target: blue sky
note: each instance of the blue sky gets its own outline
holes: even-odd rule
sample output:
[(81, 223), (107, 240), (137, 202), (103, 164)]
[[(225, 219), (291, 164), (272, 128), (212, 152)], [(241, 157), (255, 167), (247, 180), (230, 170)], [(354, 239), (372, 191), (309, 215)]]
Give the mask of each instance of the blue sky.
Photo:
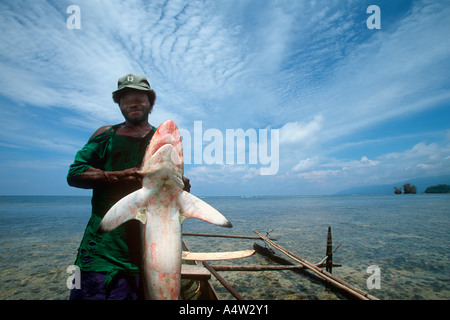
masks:
[[(119, 77), (129, 72), (146, 75), (157, 94), (157, 101), (149, 122), (156, 126), (168, 119), (174, 120), (180, 128), (193, 132), (194, 121), (202, 121), (203, 130), (216, 129), (225, 135), (226, 129), (279, 129), (279, 169), (276, 175), (260, 175), (261, 164), (186, 164), (185, 175), (191, 179), (193, 194), (206, 195), (328, 194), (356, 186), (386, 184), (414, 178), (450, 174), (450, 19), (450, 1), (350, 1), (255, 0), (193, 1), (32, 1), (6, 0), (0, 2), (0, 112), (3, 129), (0, 134), (0, 195), (90, 195), (89, 191), (69, 187), (64, 179), (75, 154), (99, 126), (122, 122), (122, 116), (110, 97)], [(368, 29), (366, 8), (377, 4), (381, 10), (381, 29)], [(80, 6), (81, 29), (68, 29), (66, 8), (73, 4)]]

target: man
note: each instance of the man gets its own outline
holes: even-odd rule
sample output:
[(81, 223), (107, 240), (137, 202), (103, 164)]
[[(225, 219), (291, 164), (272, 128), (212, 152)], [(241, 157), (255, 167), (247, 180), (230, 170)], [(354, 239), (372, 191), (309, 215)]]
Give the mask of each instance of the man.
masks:
[[(81, 289), (72, 289), (69, 299), (138, 299), (143, 298), (142, 288), (139, 278), (140, 255), (138, 241), (139, 233), (138, 226), (134, 220), (119, 227), (113, 231), (102, 235), (97, 234), (97, 228), (106, 212), (119, 200), (128, 194), (140, 188), (142, 178), (138, 171), (147, 146), (156, 130), (148, 121), (156, 99), (156, 94), (145, 77), (133, 74), (128, 74), (118, 79), (118, 89), (112, 93), (114, 102), (118, 103), (126, 122), (117, 125), (101, 127), (93, 134), (85, 146), (76, 154), (74, 162), (70, 167), (67, 178), (68, 184), (74, 187), (93, 189), (92, 206), (92, 214), (79, 247), (75, 264), (81, 268)], [(184, 178), (186, 192), (190, 189), (189, 179)]]

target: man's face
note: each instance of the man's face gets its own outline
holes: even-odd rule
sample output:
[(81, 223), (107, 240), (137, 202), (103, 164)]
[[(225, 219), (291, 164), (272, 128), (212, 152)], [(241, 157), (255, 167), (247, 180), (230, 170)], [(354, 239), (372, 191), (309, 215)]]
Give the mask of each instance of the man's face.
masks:
[(136, 90), (132, 90), (127, 92), (121, 97), (120, 102), (120, 108), (125, 120), (133, 124), (136, 124), (148, 120), (148, 116), (150, 112), (151, 108), (148, 96), (145, 92), (140, 91)]

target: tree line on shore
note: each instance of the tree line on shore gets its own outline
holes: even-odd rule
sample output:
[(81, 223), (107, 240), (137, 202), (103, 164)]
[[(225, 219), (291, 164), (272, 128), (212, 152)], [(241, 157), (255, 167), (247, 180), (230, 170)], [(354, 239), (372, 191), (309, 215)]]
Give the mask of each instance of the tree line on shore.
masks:
[[(402, 186), (404, 187), (397, 188), (399, 187), (394, 187), (394, 193), (397, 194), (416, 194), (417, 190), (416, 186), (407, 183)], [(424, 193), (450, 193), (450, 185), (442, 184), (440, 184), (435, 186), (431, 186), (426, 189)]]

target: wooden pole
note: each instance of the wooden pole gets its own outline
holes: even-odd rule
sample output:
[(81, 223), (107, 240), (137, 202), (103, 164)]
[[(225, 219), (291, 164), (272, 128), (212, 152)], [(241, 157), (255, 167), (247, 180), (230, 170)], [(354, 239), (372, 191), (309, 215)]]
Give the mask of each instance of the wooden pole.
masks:
[[(318, 266), (323, 266), (323, 262), (324, 264), (325, 262), (328, 258), (328, 256), (326, 256), (317, 264), (315, 265)], [(333, 253), (342, 245), (342, 241), (338, 246), (335, 247), (335, 249), (333, 249), (332, 253)], [(333, 267), (341, 266), (343, 265), (333, 264)]]
[(363, 300), (378, 300), (378, 299), (350, 285), (342, 280), (335, 277), (331, 274), (323, 270), (294, 254), (285, 249), (272, 241), (255, 230), (254, 232), (259, 235), (261, 239), (265, 241), (289, 257), (293, 260), (301, 264), (325, 280), (329, 283), (342, 290), (350, 294), (354, 297)]
[[(248, 239), (254, 239), (258, 240), (261, 238), (257, 237), (248, 236), (232, 235), (214, 234), (195, 233), (184, 233), (181, 235), (186, 236), (194, 236), (213, 237), (220, 237), (229, 238)], [(278, 239), (272, 238), (268, 238), (271, 240), (275, 241)]]
[(301, 270), (305, 269), (305, 267), (301, 265), (289, 265), (285, 266), (275, 265), (277, 266), (271, 265), (263, 266), (259, 265), (243, 266), (219, 265), (213, 265), (215, 266), (211, 266), (214, 270), (219, 271), (266, 271), (287, 270)]
[(216, 278), (237, 300), (246, 300), (233, 288), (232, 288), (230, 284), (214, 270), (214, 268), (209, 265), (206, 261), (202, 261), (203, 264)]
[(329, 225), (328, 229), (327, 240), (326, 254), (327, 258), (326, 263), (326, 271), (332, 273), (332, 268), (333, 264), (332, 257), (333, 253), (332, 248), (332, 241), (331, 228)]
[[(284, 257), (278, 256), (270, 250), (264, 247), (263, 247), (256, 243), (254, 243), (253, 248), (256, 252), (262, 255), (266, 256), (272, 260), (282, 265), (289, 265), (292, 270), (296, 271), (298, 267), (298, 270), (304, 270), (305, 268), (301, 265), (295, 265), (289, 260), (282, 258)], [(325, 261), (326, 257), (319, 263), (314, 266), (321, 267), (323, 262)], [(335, 266), (337, 265), (332, 265)]]

